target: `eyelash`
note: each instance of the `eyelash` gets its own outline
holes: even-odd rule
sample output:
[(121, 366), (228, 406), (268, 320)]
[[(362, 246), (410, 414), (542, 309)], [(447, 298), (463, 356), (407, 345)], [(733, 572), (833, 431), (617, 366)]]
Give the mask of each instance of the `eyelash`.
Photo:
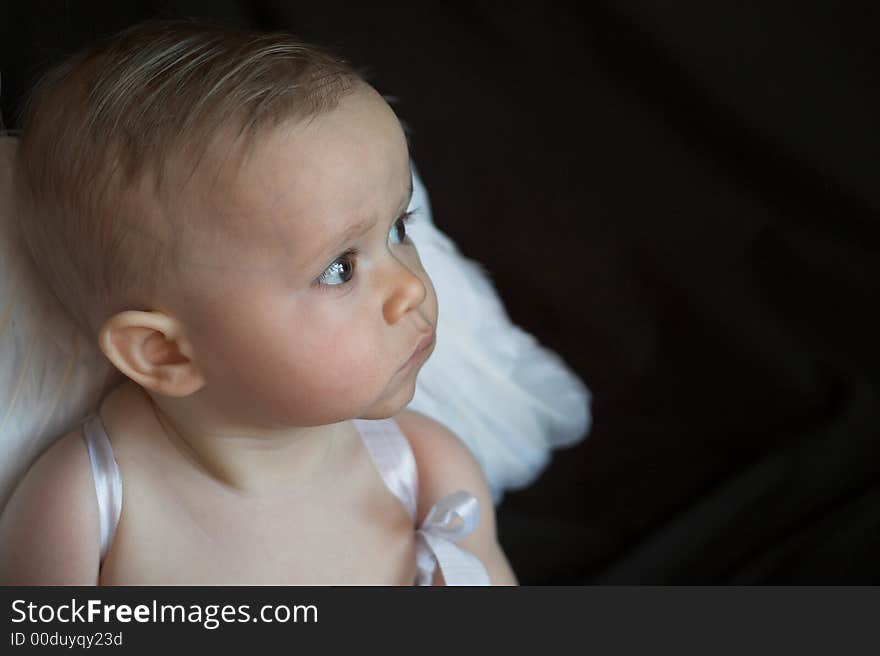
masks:
[[(335, 290), (346, 286), (353, 280), (355, 273), (357, 259), (360, 253), (359, 249), (355, 248), (349, 248), (330, 264), (315, 281), (314, 285), (323, 290)], [(333, 266), (346, 261), (352, 269), (348, 279), (340, 283), (332, 284), (322, 283), (321, 280)], [(401, 242), (405, 239), (407, 235), (405, 229), (419, 209), (417, 208), (401, 215), (395, 222), (391, 229), (394, 230), (399, 226), (404, 226), (404, 235)]]

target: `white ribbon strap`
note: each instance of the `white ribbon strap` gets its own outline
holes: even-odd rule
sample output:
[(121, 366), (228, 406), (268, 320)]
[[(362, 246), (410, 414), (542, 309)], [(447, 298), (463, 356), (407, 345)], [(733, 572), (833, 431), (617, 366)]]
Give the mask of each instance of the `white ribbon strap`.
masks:
[(111, 544), (119, 522), (122, 505), (122, 486), (120, 472), (112, 450), (112, 447), (99, 415), (93, 414), (84, 423), (83, 432), (88, 448), (98, 505), (100, 537), (100, 557), (103, 562)]
[(472, 533), (479, 521), (479, 506), (476, 498), (468, 492), (461, 490), (442, 498), (431, 508), (417, 532), (419, 542), (417, 556), (418, 574), (416, 584), (422, 586), (432, 584), (435, 565), (439, 565), (447, 586), (477, 586), (490, 584), (485, 567), (477, 557), (453, 543)]

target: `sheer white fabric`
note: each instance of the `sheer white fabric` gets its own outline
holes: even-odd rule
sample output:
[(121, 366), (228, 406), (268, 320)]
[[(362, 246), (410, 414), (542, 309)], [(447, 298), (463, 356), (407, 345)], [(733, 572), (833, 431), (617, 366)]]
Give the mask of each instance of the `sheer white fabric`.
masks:
[(436, 291), (439, 309), (436, 349), (419, 373), (415, 395), (409, 407), (436, 419), (452, 430), (469, 448), (482, 468), (496, 506), (506, 490), (524, 488), (536, 479), (549, 462), (552, 450), (573, 445), (585, 436), (592, 422), (590, 390), (557, 354), (542, 346), (532, 335), (512, 323), (484, 268), (477, 262), (462, 256), (454, 242), (434, 225), (427, 191), (413, 168), (414, 193), (409, 209), (418, 211), (407, 228)]
[(18, 232), (15, 216), (12, 167), (17, 145), (17, 139), (0, 136), (0, 364), (0, 507), (0, 511), (27, 469), (51, 443), (79, 425), (98, 405), (102, 395), (123, 375), (113, 368), (95, 345), (89, 344), (81, 335), (36, 269)]

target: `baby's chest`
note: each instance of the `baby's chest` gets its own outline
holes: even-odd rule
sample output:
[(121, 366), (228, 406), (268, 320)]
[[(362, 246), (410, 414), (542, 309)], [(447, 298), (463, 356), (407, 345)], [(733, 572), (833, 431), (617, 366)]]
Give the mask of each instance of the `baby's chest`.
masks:
[(245, 503), (237, 507), (184, 498), (175, 503), (164, 495), (144, 495), (127, 505), (101, 575), (102, 584), (160, 584), (347, 585), (411, 585), (416, 576), (416, 538), (412, 521), (400, 503), (387, 489), (371, 486), (357, 494), (330, 494), (278, 504)]

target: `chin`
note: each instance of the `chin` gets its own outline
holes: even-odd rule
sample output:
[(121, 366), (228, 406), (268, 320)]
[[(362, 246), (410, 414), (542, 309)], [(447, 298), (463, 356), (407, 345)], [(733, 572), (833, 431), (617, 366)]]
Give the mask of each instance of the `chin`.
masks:
[(372, 420), (387, 419), (395, 416), (405, 409), (412, 400), (415, 393), (415, 382), (413, 384), (402, 389), (394, 396), (376, 403), (357, 418)]

